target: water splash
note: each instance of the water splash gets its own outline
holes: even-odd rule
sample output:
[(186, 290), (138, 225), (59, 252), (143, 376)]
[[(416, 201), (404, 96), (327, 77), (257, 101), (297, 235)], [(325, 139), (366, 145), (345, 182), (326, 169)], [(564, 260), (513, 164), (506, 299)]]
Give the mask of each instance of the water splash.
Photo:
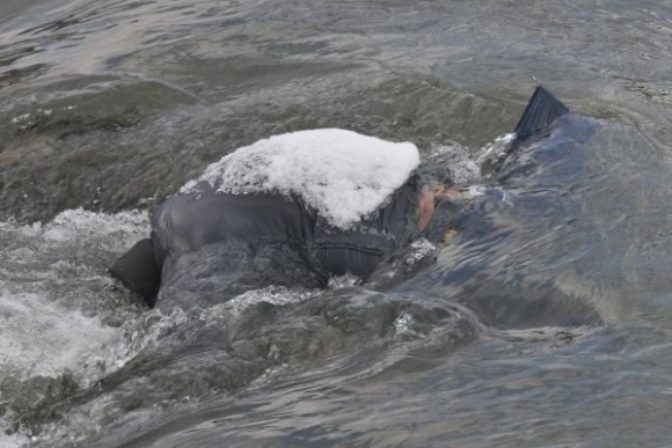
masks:
[(122, 295), (114, 291), (114, 283), (106, 273), (106, 261), (118, 251), (124, 250), (141, 234), (146, 232), (147, 219), (143, 212), (128, 212), (112, 215), (90, 212), (79, 209), (65, 211), (48, 224), (21, 225), (11, 221), (0, 223), (0, 239), (2, 243), (0, 269), (4, 277), (0, 284), (0, 321), (3, 330), (1, 363), (3, 372), (28, 377), (36, 375), (57, 376), (67, 368), (76, 370), (86, 352), (92, 352), (111, 339), (117, 330), (111, 324), (134, 314), (132, 305), (112, 310), (107, 302), (121, 304)]
[(508, 153), (516, 137), (516, 133), (510, 133), (497, 137), (494, 141), (485, 145), (477, 152), (476, 163), (482, 166), (486, 163), (495, 163), (497, 162)]
[(81, 361), (114, 336), (116, 330), (110, 327), (104, 326), (98, 318), (85, 316), (79, 311), (69, 311), (49, 301), (46, 297), (33, 294), (12, 294), (3, 290), (0, 294), (0, 326), (2, 330), (2, 337), (0, 341), (0, 369), (3, 377), (10, 374), (28, 377), (37, 375), (55, 377), (78, 365)]
[(456, 143), (441, 145), (435, 145), (431, 149), (423, 158), (423, 169), (429, 172), (430, 177), (435, 177), (440, 181), (444, 181), (447, 177), (453, 183), (457, 185), (464, 185), (476, 182), (480, 179), (480, 167), (473, 155), (473, 151), (468, 148)]

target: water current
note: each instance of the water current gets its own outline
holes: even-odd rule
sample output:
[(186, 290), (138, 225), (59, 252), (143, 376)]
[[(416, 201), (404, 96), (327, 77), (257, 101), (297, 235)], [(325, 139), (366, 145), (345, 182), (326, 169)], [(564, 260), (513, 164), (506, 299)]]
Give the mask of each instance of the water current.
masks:
[[(0, 15), (0, 447), (449, 447), (619, 447), (672, 445), (672, 229), (670, 169), (672, 165), (672, 2), (643, 0), (418, 0), (281, 0), (1, 0)], [(147, 210), (228, 152), (275, 133), (335, 126), (390, 140), (415, 142), (422, 151), (424, 170), (452, 177), (475, 192), (495, 186), (499, 197), (477, 196), (440, 247), (418, 240), (380, 279), (361, 286), (347, 278), (335, 279), (326, 291), (276, 286), (250, 291), (218, 306), (150, 310), (108, 275), (109, 264), (149, 231)], [(532, 90), (541, 81), (575, 112), (549, 137), (519, 151), (498, 177), (479, 176), (479, 157), (513, 129)], [(404, 281), (385, 282), (396, 274)]]

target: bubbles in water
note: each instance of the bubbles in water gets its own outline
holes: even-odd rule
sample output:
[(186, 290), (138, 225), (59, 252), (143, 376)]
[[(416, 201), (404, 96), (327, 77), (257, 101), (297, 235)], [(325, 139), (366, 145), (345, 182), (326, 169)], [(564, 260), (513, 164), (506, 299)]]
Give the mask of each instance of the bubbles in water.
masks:
[(3, 448), (20, 448), (25, 446), (27, 442), (26, 436), (17, 434), (9, 435), (4, 432), (9, 429), (7, 425), (2, 423), (4, 419), (0, 418), (0, 443)]
[[(130, 239), (147, 237), (149, 229), (149, 222), (146, 213), (138, 211), (126, 211), (111, 215), (84, 210), (80, 208), (73, 210), (66, 210), (55, 217), (44, 229), (44, 238), (47, 240), (63, 242), (77, 242), (83, 239), (96, 239), (110, 249), (119, 250), (125, 250), (129, 245)], [(106, 238), (116, 235), (126, 238)]]
[(102, 326), (99, 319), (85, 316), (80, 311), (69, 311), (51, 302), (47, 298), (33, 294), (13, 294), (3, 291), (0, 295), (0, 327), (2, 327), (2, 337), (0, 341), (0, 368), (3, 372), (3, 376), (9, 373), (25, 375), (57, 376), (65, 370), (77, 365), (84, 357), (97, 347), (110, 340), (115, 333), (113, 328)]
[(77, 370), (87, 356), (112, 339), (118, 330), (109, 325), (132, 316), (133, 307), (126, 292), (123, 296), (114, 290), (114, 282), (106, 273), (108, 261), (132, 244), (139, 236), (147, 232), (147, 218), (143, 212), (126, 212), (114, 215), (100, 214), (79, 209), (65, 211), (48, 224), (20, 225), (11, 221), (0, 223), (0, 239), (3, 243), (0, 253), (0, 271), (4, 274), (0, 285), (0, 323), (4, 332), (0, 344), (0, 364), (4, 376), (10, 373), (24, 378), (39, 375), (56, 377), (66, 369)]
[[(41, 408), (56, 400), (62, 399), (78, 387), (83, 387), (99, 378), (100, 370), (91, 368), (101, 348), (116, 340), (121, 332), (118, 327), (121, 323), (135, 318), (141, 310), (130, 298), (130, 294), (118, 287), (107, 273), (107, 268), (114, 258), (148, 232), (148, 221), (145, 212), (130, 211), (112, 215), (76, 209), (64, 211), (50, 223), (23, 225), (11, 220), (0, 223), (0, 326), (2, 333), (0, 340), (0, 399), (1, 410), (0, 429), (11, 432), (15, 430), (9, 422), (16, 418), (20, 421), (27, 415), (39, 414)], [(1, 446), (22, 446), (28, 439), (20, 433), (4, 437), (0, 441)]]
[(394, 328), (395, 335), (399, 336), (406, 335), (415, 335), (416, 333), (411, 327), (413, 321), (413, 317), (409, 314), (403, 311), (395, 320), (393, 324)]
[(409, 249), (405, 254), (404, 263), (408, 266), (413, 266), (430, 256), (436, 256), (438, 249), (435, 245), (425, 238), (420, 238), (415, 240), (410, 244)]
[(462, 185), (477, 181), (480, 176), (480, 168), (477, 162), (473, 158), (473, 154), (469, 149), (457, 144), (434, 146), (429, 154), (425, 155), (423, 162), (430, 174), (442, 181), (447, 177), (456, 185)]
[(485, 145), (476, 151), (456, 143), (434, 146), (429, 153), (423, 156), (423, 170), (428, 175), (442, 181), (447, 177), (456, 185), (461, 186), (482, 183), (484, 167), (497, 162), (508, 153), (516, 136), (513, 132), (498, 137), (492, 142)]
[(486, 163), (494, 163), (506, 155), (511, 148), (511, 145), (514, 141), (516, 137), (516, 133), (511, 133), (498, 137), (492, 142), (480, 149), (475, 162), (480, 166), (482, 166)]
[(246, 308), (255, 304), (263, 302), (275, 305), (283, 305), (301, 303), (319, 294), (320, 290), (297, 290), (272, 286), (260, 289), (246, 292), (238, 296), (221, 306), (223, 308), (231, 311), (234, 316), (241, 314)]
[(266, 288), (248, 291), (226, 302), (203, 309), (198, 307), (187, 310), (175, 307), (167, 314), (158, 309), (145, 312), (139, 320), (127, 321), (113, 339), (109, 340), (96, 354), (89, 357), (86, 364), (90, 373), (87, 377), (95, 379), (104, 374), (108, 374), (121, 368), (145, 350), (155, 348), (167, 343), (166, 339), (181, 329), (194, 324), (201, 329), (211, 326), (216, 326), (222, 331), (248, 308), (259, 303), (266, 303), (279, 306), (301, 303), (319, 294), (320, 290), (311, 290), (291, 289), (283, 287), (270, 286)]
[(345, 275), (333, 277), (329, 278), (328, 283), (328, 289), (336, 289), (346, 287), (359, 285), (362, 281), (361, 278), (351, 274), (345, 274)]

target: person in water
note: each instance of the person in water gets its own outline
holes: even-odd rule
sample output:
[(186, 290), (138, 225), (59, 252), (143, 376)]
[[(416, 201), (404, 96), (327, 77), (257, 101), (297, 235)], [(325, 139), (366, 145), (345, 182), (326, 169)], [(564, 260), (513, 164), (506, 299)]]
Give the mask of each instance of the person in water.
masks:
[[(277, 268), (289, 276), (296, 275), (286, 283), (302, 282), (309, 285), (325, 286), (330, 277), (351, 274), (365, 280), (381, 265), (407, 246), (416, 238), (428, 235), (438, 202), (458, 200), (464, 195), (449, 185), (424, 185), (415, 169), (409, 169), (390, 195), (369, 213), (361, 215), (347, 226), (341, 225), (307, 197), (292, 191), (281, 193), (277, 185), (267, 191), (246, 191), (244, 187), (255, 176), (240, 171), (253, 170), (256, 164), (264, 164), (264, 151), (273, 151), (275, 147), (266, 145), (249, 157), (233, 171), (242, 181), (227, 191), (202, 178), (191, 182), (180, 191), (163, 202), (152, 212), (150, 237), (139, 242), (113, 264), (110, 270), (126, 287), (142, 296), (150, 306), (161, 300), (160, 290), (171, 288), (186, 275), (200, 278), (226, 271), (246, 272), (225, 278), (224, 283), (236, 283), (235, 293), (276, 283), (279, 277), (266, 276), (269, 269)], [(511, 150), (531, 136), (549, 127), (556, 118), (568, 112), (567, 108), (540, 85), (536, 90), (515, 130), (517, 136)], [(216, 264), (215, 268), (202, 270), (199, 263), (207, 258)], [(352, 138), (351, 131), (340, 131), (343, 138)], [(359, 173), (354, 166), (355, 175), (366, 176), (366, 172)]]

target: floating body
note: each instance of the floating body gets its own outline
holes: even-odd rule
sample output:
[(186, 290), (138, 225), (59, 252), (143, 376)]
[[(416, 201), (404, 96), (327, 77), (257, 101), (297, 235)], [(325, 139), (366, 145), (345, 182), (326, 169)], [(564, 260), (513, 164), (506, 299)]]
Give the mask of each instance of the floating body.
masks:
[[(286, 151), (288, 159), (297, 153), (287, 149), (288, 140), (269, 139), (235, 152), (208, 168), (202, 177), (185, 185), (182, 190), (162, 203), (153, 213), (151, 239), (140, 242), (114, 264), (111, 273), (153, 305), (158, 294), (160, 304), (167, 304), (191, 294), (193, 302), (204, 304), (221, 301), (250, 289), (274, 284), (313, 287), (325, 285), (329, 277), (349, 273), (365, 279), (380, 265), (424, 233), (433, 211), (432, 204), (427, 205), (427, 191), (414, 171), (418, 164), (417, 149), (406, 144), (392, 144), (346, 131), (328, 130), (329, 138), (345, 138), (349, 145), (341, 148), (334, 142), (324, 143), (331, 151), (318, 151), (324, 172), (306, 182), (296, 178), (310, 169), (310, 163), (296, 168), (302, 159), (295, 159), (287, 168), (290, 175), (284, 177), (276, 171), (285, 161), (278, 158), (277, 152)], [(558, 117), (568, 112), (567, 108), (542, 87), (537, 87), (516, 129), (516, 138), (510, 150), (548, 129)], [(374, 157), (367, 157), (366, 146), (361, 147), (362, 155), (349, 150), (352, 145), (362, 143), (374, 146)], [(315, 130), (294, 136), (319, 146)], [(338, 174), (334, 176), (328, 169), (330, 163)], [(329, 191), (341, 187), (352, 191)], [(339, 209), (351, 205), (354, 211)]]

